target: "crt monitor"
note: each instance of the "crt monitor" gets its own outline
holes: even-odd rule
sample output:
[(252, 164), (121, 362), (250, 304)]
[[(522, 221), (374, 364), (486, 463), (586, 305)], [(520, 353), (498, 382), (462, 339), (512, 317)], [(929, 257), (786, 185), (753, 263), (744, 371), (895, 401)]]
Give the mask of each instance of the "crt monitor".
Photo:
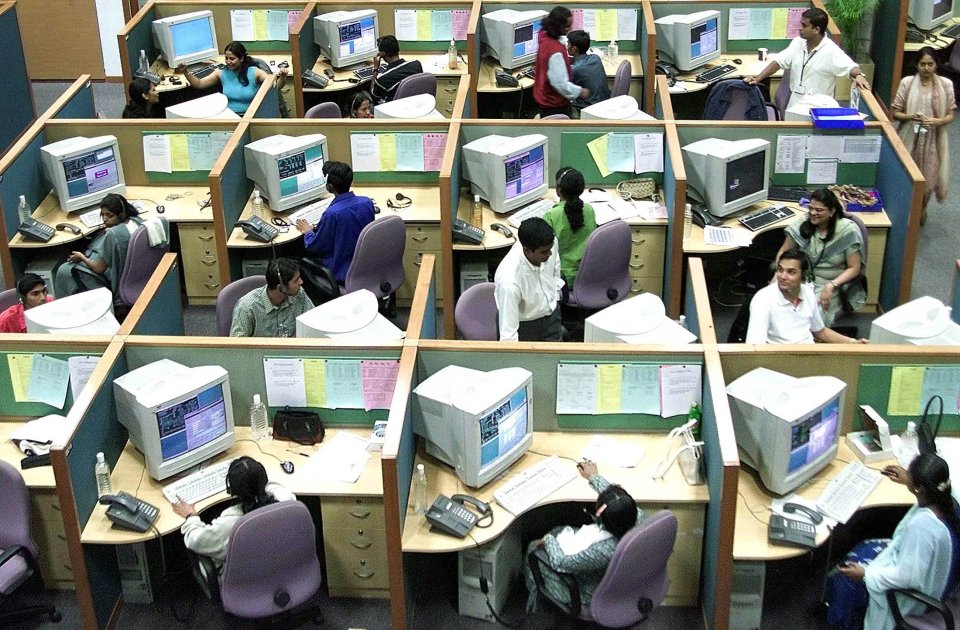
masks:
[(582, 109), (580, 115), (582, 120), (655, 120), (655, 118), (639, 109), (639, 105), (635, 98), (629, 95), (620, 95), (591, 105)]
[(511, 9), (503, 9), (482, 14), (482, 41), (487, 47), (488, 52), (499, 61), (503, 69), (510, 70), (535, 62), (542, 21), (548, 14), (542, 10), (518, 11)]
[(220, 366), (202, 366), (189, 368), (166, 358), (136, 369), (114, 380), (114, 392), (118, 420), (128, 429), (131, 442), (144, 456), (146, 468), (153, 479), (162, 480), (194, 466), (230, 448), (235, 442), (233, 413), (228, 372)]
[(900, 344), (953, 346), (960, 345), (960, 325), (951, 320), (951, 309), (935, 298), (928, 296), (924, 296), (890, 310), (874, 320), (871, 324), (870, 339), (871, 344)]
[(246, 145), (244, 149), (245, 165), (248, 178), (254, 182), (275, 212), (286, 211), (326, 196), (326, 177), (321, 170), (327, 157), (327, 137), (322, 134), (307, 134), (295, 137), (279, 134), (257, 140)]
[(118, 142), (116, 136), (101, 136), (90, 138), (77, 136), (49, 144), (41, 148), (41, 157), (45, 175), (59, 201), (61, 208), (69, 213), (100, 204), (104, 197), (110, 193), (125, 194), (126, 190)]
[(44, 333), (60, 335), (115, 335), (120, 327), (113, 311), (113, 295), (108, 288), (99, 288), (55, 300), (24, 311), (24, 315), (28, 333)]
[(397, 99), (374, 106), (374, 119), (417, 119), (421, 118), (440, 119), (445, 118), (436, 108), (436, 98), (430, 94), (420, 94)]
[(770, 155), (770, 142), (757, 138), (732, 141), (715, 138), (708, 138), (687, 145), (682, 148), (688, 179), (688, 194), (704, 203), (710, 213), (718, 217), (725, 217), (767, 198), (767, 192)]
[(807, 481), (832, 462), (838, 450), (841, 411), (844, 405), (845, 383), (833, 377), (823, 376), (797, 378), (763, 368), (757, 368), (728, 384), (727, 391), (739, 453), (742, 460), (759, 474), (760, 480), (769, 491), (782, 495), (791, 492)]
[(471, 183), (471, 192), (487, 201), (495, 213), (505, 213), (515, 210), (536, 200), (548, 193), (548, 149), (546, 136), (535, 134), (515, 137), (489, 135), (462, 146), (463, 170), (464, 178)]
[(372, 9), (353, 11), (336, 11), (316, 16), (313, 21), (314, 27), (314, 39), (322, 54), (328, 58), (332, 67), (337, 69), (366, 61), (371, 59), (377, 54), (377, 40), (379, 36), (377, 11)]
[(925, 30), (929, 30), (951, 19), (953, 16), (952, 4), (953, 0), (910, 0), (908, 10), (908, 18), (916, 27)]
[(220, 54), (217, 41), (213, 13), (209, 9), (158, 19), (153, 22), (154, 41), (170, 68), (174, 68), (180, 64), (191, 64), (213, 59)]
[(671, 63), (683, 72), (691, 71), (719, 57), (721, 53), (720, 48), (721, 16), (719, 11), (709, 10), (686, 15), (680, 14), (669, 15), (655, 20), (657, 48), (661, 60)]
[(340, 339), (361, 344), (371, 344), (402, 339), (405, 335), (404, 331), (397, 327), (379, 312), (379, 301), (374, 293), (366, 289), (360, 289), (322, 304), (298, 316), (296, 320), (296, 337), (301, 338), (323, 338)]
[(655, 293), (643, 293), (607, 307), (587, 317), (584, 323), (584, 342), (591, 343), (669, 344), (674, 345), (693, 343), (697, 337), (666, 315), (664, 304)]
[(465, 485), (475, 488), (481, 487), (504, 472), (527, 451), (532, 443), (533, 422), (532, 407), (532, 373), (520, 367), (505, 368), (486, 372), (453, 365), (444, 368), (423, 381), (415, 390), (418, 409), (414, 409), (414, 432), (425, 439), (427, 453), (454, 467), (456, 474)]

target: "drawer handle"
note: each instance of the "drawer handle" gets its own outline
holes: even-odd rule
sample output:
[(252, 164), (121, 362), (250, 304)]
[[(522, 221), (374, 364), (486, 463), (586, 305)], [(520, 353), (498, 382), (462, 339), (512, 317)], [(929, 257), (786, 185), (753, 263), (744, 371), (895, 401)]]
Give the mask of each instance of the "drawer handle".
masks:
[(365, 518), (369, 517), (371, 513), (370, 510), (361, 511), (357, 511), (351, 510), (349, 515), (359, 518)]
[(445, 91), (449, 93), (454, 93), (458, 90), (457, 89), (456, 87), (445, 87), (444, 90)]
[(204, 286), (209, 289), (214, 289), (219, 288), (220, 284), (218, 283), (210, 284), (212, 283), (204, 283)]
[(72, 566), (68, 564), (62, 564), (61, 566), (71, 572), (72, 572)]
[(375, 572), (371, 571), (362, 572), (354, 571), (354, 575), (358, 578), (365, 580), (369, 580), (375, 576)]
[(65, 534), (59, 534), (58, 532), (57, 537), (58, 538), (63, 541), (66, 541), (66, 537)]
[(411, 239), (416, 242), (421, 243), (425, 242), (428, 238), (429, 237), (425, 235), (423, 236), (412, 236)]
[(203, 258), (205, 259), (201, 259), (201, 263), (207, 266), (212, 266), (216, 264), (218, 259), (214, 258)]
[(639, 240), (631, 239), (633, 244), (641, 245), (642, 244), (646, 242), (646, 238), (640, 238)]
[(197, 236), (198, 239), (205, 242), (209, 242), (209, 241), (213, 240), (214, 236)]
[(50, 504), (50, 506), (52, 509), (59, 512), (61, 509), (59, 505), (59, 503), (54, 503)]
[(443, 110), (448, 113), (452, 113), (453, 109), (452, 107), (448, 107)]
[(645, 264), (642, 263), (637, 265), (631, 264), (629, 266), (634, 269), (641, 269), (645, 267)]
[(358, 549), (365, 549), (369, 548), (372, 544), (372, 542), (368, 540), (361, 540), (360, 542), (352, 541), (350, 543), (352, 546)]

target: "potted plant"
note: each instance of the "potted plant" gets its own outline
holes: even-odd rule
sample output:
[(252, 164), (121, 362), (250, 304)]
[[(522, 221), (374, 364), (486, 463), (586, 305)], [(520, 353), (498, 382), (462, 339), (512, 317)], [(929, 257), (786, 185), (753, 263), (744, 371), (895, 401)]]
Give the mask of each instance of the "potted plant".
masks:
[[(858, 63), (862, 72), (866, 75), (868, 80), (872, 82), (874, 65), (867, 55), (867, 49), (872, 23), (873, 12), (878, 6), (881, 0), (830, 0), (824, 3), (828, 13), (841, 32), (841, 47), (852, 59)], [(838, 81), (836, 92), (838, 98), (849, 97), (849, 81)]]

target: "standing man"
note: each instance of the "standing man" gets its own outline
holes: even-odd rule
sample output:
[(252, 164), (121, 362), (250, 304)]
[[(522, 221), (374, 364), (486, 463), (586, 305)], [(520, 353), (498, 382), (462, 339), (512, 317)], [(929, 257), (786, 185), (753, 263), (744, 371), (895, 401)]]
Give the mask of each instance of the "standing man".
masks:
[(562, 329), (558, 295), (563, 285), (558, 248), (554, 231), (544, 219), (533, 217), (522, 222), (518, 231), (518, 239), (499, 265), (495, 274), (495, 297), (498, 309), (499, 331), (500, 341), (562, 341)]
[(749, 84), (754, 85), (765, 80), (780, 69), (789, 69), (791, 94), (788, 108), (794, 105), (806, 94), (834, 96), (836, 77), (848, 76), (861, 91), (868, 91), (870, 86), (858, 65), (829, 38), (825, 37), (828, 20), (827, 13), (820, 8), (811, 8), (802, 13), (798, 38), (794, 38), (785, 50), (772, 56), (772, 60), (759, 74), (743, 79)]
[[(424, 72), (419, 60), (407, 61), (400, 57), (400, 48), (397, 38), (392, 35), (384, 35), (377, 40), (378, 53), (373, 59), (374, 73), (371, 79), (370, 90), (376, 103), (381, 103), (393, 100), (396, 92), (396, 88), (403, 79)], [(387, 65), (381, 69), (380, 65), (382, 60)]]
[(265, 275), (267, 286), (257, 288), (240, 298), (235, 305), (230, 333), (230, 337), (294, 337), (296, 332), (296, 318), (309, 310), (314, 306), (302, 288), (299, 265), (295, 260), (287, 258), (270, 259)]

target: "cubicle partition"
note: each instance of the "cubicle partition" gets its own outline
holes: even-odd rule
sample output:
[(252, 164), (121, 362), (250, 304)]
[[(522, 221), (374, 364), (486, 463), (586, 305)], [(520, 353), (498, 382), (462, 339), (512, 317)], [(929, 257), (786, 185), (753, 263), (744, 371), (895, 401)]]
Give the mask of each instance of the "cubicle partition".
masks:
[(306, 4), (300, 17), (290, 29), (290, 38), (292, 57), (289, 82), (293, 84), (295, 111), (290, 112), (292, 116), (300, 118), (305, 115), (303, 82), (300, 78), (304, 70), (313, 69), (319, 55), (319, 48), (315, 46), (313, 32), (313, 18), (318, 14), (317, 1), (311, 1)]
[(687, 328), (696, 335), (703, 345), (707, 346), (716, 345), (716, 335), (710, 305), (710, 297), (703, 270), (703, 261), (699, 258), (690, 258), (687, 262), (688, 268), (687, 272), (683, 313)]
[(4, 150), (11, 145), (16, 138), (26, 130), (35, 116), (33, 99), (21, 37), (21, 32), (17, 14), (16, 2), (5, 2), (0, 5), (0, 40), (3, 44), (4, 76), (4, 98), (0, 100), (0, 150)]
[[(869, 55), (875, 66), (874, 77), (872, 83), (873, 91), (884, 105), (888, 106), (892, 103), (903, 72), (903, 65), (908, 9), (910, 0), (887, 0), (877, 4), (874, 13)], [(907, 74), (912, 74), (914, 69), (907, 69)]]
[(181, 287), (178, 257), (173, 253), (167, 253), (163, 257), (124, 321), (117, 335), (155, 335), (180, 336), (184, 335), (183, 314), (181, 300)]
[(92, 119), (98, 116), (95, 105), (89, 73), (78, 77), (57, 100), (40, 116), (44, 119)]
[(960, 260), (955, 260), (954, 273), (951, 294), (951, 304), (952, 308), (951, 313), (951, 318), (956, 322), (960, 323)]

